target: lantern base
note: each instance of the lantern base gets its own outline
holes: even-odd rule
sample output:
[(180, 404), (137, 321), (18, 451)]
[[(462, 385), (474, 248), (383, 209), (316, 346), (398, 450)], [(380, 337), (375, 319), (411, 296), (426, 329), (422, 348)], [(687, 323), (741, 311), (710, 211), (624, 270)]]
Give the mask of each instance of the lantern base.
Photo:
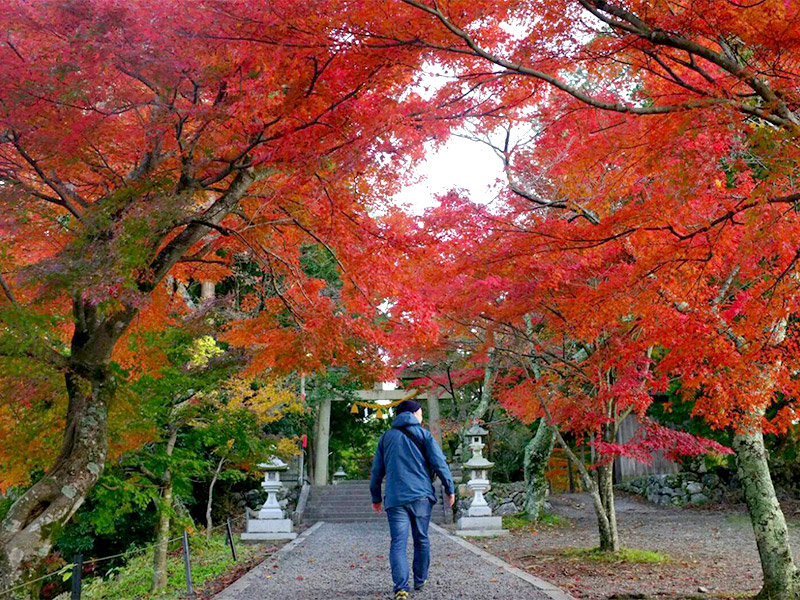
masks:
[(241, 534), (241, 540), (245, 542), (256, 543), (261, 541), (278, 540), (289, 540), (297, 538), (297, 534), (292, 531), (292, 521), (289, 519), (248, 519), (246, 532)]
[(467, 517), (488, 517), (492, 516), (491, 508), (487, 504), (482, 506), (470, 506), (467, 511)]
[(243, 543), (258, 543), (263, 541), (284, 540), (292, 540), (296, 538), (298, 534), (291, 532), (271, 533), (264, 532), (260, 533), (242, 533), (240, 538)]
[(480, 516), (476, 517), (470, 516), (465, 516), (458, 519), (456, 534), (463, 537), (488, 537), (504, 535), (509, 531), (502, 528), (502, 516)]

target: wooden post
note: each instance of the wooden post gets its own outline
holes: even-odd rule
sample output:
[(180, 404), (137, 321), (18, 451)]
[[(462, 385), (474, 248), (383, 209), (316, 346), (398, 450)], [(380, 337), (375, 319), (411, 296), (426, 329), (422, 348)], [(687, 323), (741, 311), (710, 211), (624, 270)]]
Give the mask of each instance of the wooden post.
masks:
[(440, 410), (439, 399), (440, 391), (432, 390), (427, 393), (428, 413), (427, 417), (428, 421), (429, 429), (440, 446), (442, 443), (442, 434), (440, 422)]
[(202, 303), (215, 297), (215, 286), (214, 282), (208, 281), (201, 281), (201, 294), (200, 299)]
[(314, 466), (314, 485), (320, 486), (327, 485), (328, 479), (328, 461), (330, 430), (331, 404), (331, 398), (325, 398), (318, 407), (314, 457), (315, 461)]
[(80, 600), (81, 596), (82, 578), (82, 570), (83, 554), (75, 554), (72, 575), (72, 583), (71, 600)]
[(231, 520), (228, 516), (226, 524), (226, 533), (230, 547), (232, 555), (233, 561), (238, 561), (234, 543), (231, 525)]
[(573, 469), (571, 460), (567, 457), (568, 478), (569, 484), (569, 493), (575, 493), (575, 485)]
[(194, 597), (194, 593), (192, 581), (189, 544), (188, 539), (188, 532), (184, 529), (183, 536), (183, 551), (185, 567), (185, 573), (186, 587), (189, 597)]

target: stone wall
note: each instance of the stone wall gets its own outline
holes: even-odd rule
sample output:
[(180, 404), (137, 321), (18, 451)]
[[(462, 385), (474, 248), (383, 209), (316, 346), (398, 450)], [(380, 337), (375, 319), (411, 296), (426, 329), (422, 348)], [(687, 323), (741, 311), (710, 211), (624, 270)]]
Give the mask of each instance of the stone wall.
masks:
[(639, 495), (656, 504), (671, 506), (702, 505), (712, 502), (733, 501), (738, 501), (741, 497), (740, 487), (735, 477), (728, 479), (714, 473), (679, 472), (675, 474), (652, 475), (634, 478), (617, 485), (618, 489)]
[[(276, 494), (281, 508), (289, 511), (289, 515), (294, 511), (300, 494), (300, 487), (292, 484), (283, 486)], [(259, 510), (266, 500), (268, 495), (266, 491), (262, 489), (252, 489), (243, 494), (242, 499), (239, 503), (243, 510), (245, 506), (253, 510)]]
[[(525, 482), (513, 482), (511, 483), (492, 483), (489, 491), (484, 494), (494, 516), (503, 516), (515, 514), (522, 511), (524, 507), (525, 487)], [(457, 516), (465, 514), (472, 500), (473, 493), (468, 489), (467, 484), (458, 484), (457, 497)]]

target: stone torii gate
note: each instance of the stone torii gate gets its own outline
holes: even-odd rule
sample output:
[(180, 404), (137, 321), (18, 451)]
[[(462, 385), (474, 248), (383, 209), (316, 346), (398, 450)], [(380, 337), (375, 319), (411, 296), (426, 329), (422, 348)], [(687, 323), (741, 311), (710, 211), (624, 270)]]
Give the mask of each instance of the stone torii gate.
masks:
[[(390, 403), (410, 397), (417, 401), (427, 401), (427, 409), (424, 423), (441, 446), (442, 440), (442, 434), (440, 424), (440, 414), (439, 399), (447, 393), (442, 390), (416, 393), (415, 389), (406, 389), (384, 390), (377, 387), (370, 390), (360, 390), (356, 392), (358, 400), (374, 403), (386, 402)], [(344, 398), (337, 397), (324, 399), (319, 406), (315, 428), (314, 463), (313, 486), (327, 485), (329, 473), (328, 460), (330, 433), (331, 401), (349, 401)]]

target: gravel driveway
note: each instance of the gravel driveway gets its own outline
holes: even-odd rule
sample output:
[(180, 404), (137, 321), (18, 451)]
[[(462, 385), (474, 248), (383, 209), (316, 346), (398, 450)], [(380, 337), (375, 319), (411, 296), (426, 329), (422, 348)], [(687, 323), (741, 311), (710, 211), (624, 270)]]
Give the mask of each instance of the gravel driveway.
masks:
[[(291, 599), (304, 600), (340, 598), (357, 599), (392, 598), (392, 585), (388, 559), (389, 531), (386, 522), (368, 523), (324, 523), (292, 549), (262, 563), (229, 588), (216, 596), (214, 600), (248, 600)], [(423, 591), (411, 593), (414, 600), (452, 600), (456, 598), (467, 600), (549, 600), (549, 597), (524, 580), (495, 565), (491, 564), (445, 536), (430, 529), (432, 556), (428, 582)], [(411, 545), (409, 541), (409, 559), (411, 555)]]

